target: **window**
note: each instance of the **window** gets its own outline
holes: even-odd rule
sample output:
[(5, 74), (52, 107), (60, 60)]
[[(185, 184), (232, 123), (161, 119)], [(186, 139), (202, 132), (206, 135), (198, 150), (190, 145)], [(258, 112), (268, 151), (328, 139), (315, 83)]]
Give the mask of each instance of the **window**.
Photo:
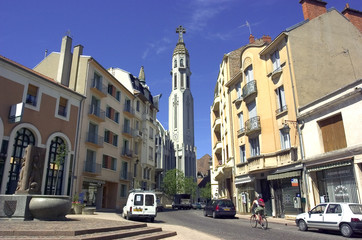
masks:
[(280, 131), (281, 150), (288, 149), (290, 148), (290, 140), (289, 131), (287, 131), (283, 129), (281, 130)]
[(341, 204), (329, 204), (329, 205), (326, 212), (328, 214), (337, 214), (342, 213), (342, 209), (340, 205)]
[(108, 84), (108, 91), (107, 89), (108, 94), (112, 95), (113, 97), (114, 95), (115, 87), (113, 85), (109, 84)]
[(119, 115), (120, 117), (119, 112), (115, 112), (114, 119), (115, 122), (118, 123), (119, 123)]
[(286, 110), (287, 109), (286, 106), (285, 96), (284, 91), (284, 87), (282, 86), (278, 88), (275, 91), (277, 99), (277, 114), (282, 112)]
[(112, 144), (117, 147), (118, 145), (118, 135), (117, 135), (113, 133), (113, 137)]
[(241, 147), (240, 145), (240, 161), (241, 163), (245, 163), (246, 161), (245, 146), (246, 145), (242, 145)]
[(153, 128), (151, 127), (149, 127), (149, 138), (152, 139), (154, 138)]
[(84, 168), (86, 172), (90, 172), (95, 173), (96, 171), (96, 153), (93, 151), (88, 149), (87, 152), (86, 157), (85, 168)]
[(66, 108), (67, 110), (67, 106), (68, 100), (64, 98), (60, 97), (59, 102), (58, 111), (58, 115), (66, 117), (67, 113)]
[(184, 88), (184, 74), (181, 73), (181, 88)]
[(116, 93), (116, 98), (119, 102), (121, 99), (121, 92), (117, 90)]
[(149, 147), (149, 160), (153, 161), (153, 148), (151, 147)]
[(131, 113), (131, 100), (127, 99), (125, 99), (125, 103), (124, 110)]
[(134, 205), (137, 206), (143, 206), (143, 201), (144, 201), (143, 199), (144, 195), (142, 194), (135, 194), (134, 201)]
[(31, 105), (36, 106), (37, 102), (37, 99), (38, 87), (37, 87), (33, 85), (29, 84), (28, 87), (27, 95), (26, 99), (26, 103)]
[(127, 191), (127, 185), (123, 184), (121, 184), (120, 195), (120, 197), (127, 197), (128, 196)]
[(279, 69), (280, 67), (280, 63), (279, 52), (278, 50), (274, 52), (271, 57), (273, 65), (273, 71), (275, 71)]
[(130, 124), (130, 120), (126, 118), (125, 117), (124, 122), (123, 132), (126, 133), (130, 134), (131, 133)]
[(178, 67), (177, 66), (177, 59), (174, 59), (174, 68)]
[(236, 84), (235, 89), (236, 87), (237, 97), (238, 99), (241, 98), (242, 94), (241, 87), (241, 82), (240, 82)]
[(174, 74), (174, 89), (177, 89), (177, 76), (178, 75)]
[(121, 175), (123, 179), (128, 179), (128, 163), (123, 161), (122, 163), (122, 167), (121, 172), (122, 175)]
[(184, 67), (184, 63), (182, 57), (180, 60), (180, 66), (183, 67)]
[(253, 68), (251, 64), (245, 71), (245, 75), (246, 83), (250, 82), (254, 80), (253, 72)]
[(251, 157), (258, 156), (260, 155), (260, 150), (259, 141), (258, 137), (254, 138), (250, 138), (249, 140), (250, 146), (250, 153)]
[(244, 122), (243, 113), (242, 112), (238, 114), (239, 124), (239, 131), (242, 132), (244, 131)]
[(321, 130), (324, 148), (324, 151), (327, 152), (339, 149), (345, 148), (347, 147), (346, 140), (342, 116), (340, 113), (336, 115), (329, 118), (318, 122), (319, 126)]
[(153, 206), (154, 204), (154, 195), (148, 194), (146, 194), (145, 197), (145, 206)]
[(319, 214), (324, 213), (326, 206), (326, 204), (321, 204), (323, 205), (319, 205), (314, 208), (310, 211), (312, 215), (313, 214)]
[(110, 143), (110, 138), (111, 132), (109, 130), (105, 130), (104, 135), (104, 141), (108, 143)]
[(140, 112), (140, 102), (138, 99), (136, 103), (136, 108), (137, 112)]
[(116, 167), (117, 159), (107, 155), (103, 155), (102, 168), (110, 169), (115, 171), (116, 169)]
[(95, 72), (94, 73), (94, 77), (92, 85), (93, 88), (97, 88), (98, 90), (102, 90), (102, 79), (101, 75), (100, 75)]

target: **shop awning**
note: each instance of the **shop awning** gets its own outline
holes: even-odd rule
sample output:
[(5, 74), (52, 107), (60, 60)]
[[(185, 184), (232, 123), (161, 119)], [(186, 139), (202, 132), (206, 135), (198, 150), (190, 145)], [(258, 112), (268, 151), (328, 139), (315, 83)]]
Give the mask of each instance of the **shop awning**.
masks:
[(353, 163), (349, 160), (350, 161), (341, 161), (333, 163), (327, 164), (322, 165), (310, 168), (307, 169), (307, 172), (311, 172), (324, 170), (338, 167), (348, 166), (352, 164)]
[(247, 176), (243, 176), (245, 177), (235, 178), (235, 185), (242, 184), (254, 181), (255, 178), (253, 177)]
[(286, 178), (295, 177), (301, 176), (301, 171), (292, 171), (290, 172), (285, 172), (285, 173), (269, 175), (267, 176), (267, 180), (273, 180)]

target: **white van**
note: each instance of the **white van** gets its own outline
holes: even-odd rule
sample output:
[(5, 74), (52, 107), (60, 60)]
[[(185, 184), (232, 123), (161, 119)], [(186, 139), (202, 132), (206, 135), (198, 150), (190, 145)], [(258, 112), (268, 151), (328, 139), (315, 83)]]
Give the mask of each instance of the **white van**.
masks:
[(122, 214), (123, 217), (128, 220), (136, 218), (146, 218), (150, 219), (151, 222), (153, 222), (155, 217), (156, 217), (157, 213), (156, 209), (157, 209), (156, 195), (155, 193), (151, 191), (137, 190), (132, 190), (129, 194), (126, 205), (124, 206)]

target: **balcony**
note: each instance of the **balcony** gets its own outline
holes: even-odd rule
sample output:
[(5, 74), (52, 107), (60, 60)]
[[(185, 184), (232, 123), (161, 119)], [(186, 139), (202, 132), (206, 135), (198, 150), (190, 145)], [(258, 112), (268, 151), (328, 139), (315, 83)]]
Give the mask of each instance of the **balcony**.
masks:
[(122, 132), (123, 134), (129, 137), (133, 137), (133, 133), (132, 135), (133, 129), (128, 125), (123, 125)]
[(240, 104), (243, 100), (243, 95), (242, 97), (241, 95), (237, 97), (234, 101), (235, 104)]
[(245, 122), (245, 134), (248, 136), (252, 135), (256, 133), (260, 133), (261, 129), (260, 121), (260, 117), (258, 116), (257, 116), (250, 119)]
[(101, 97), (106, 97), (107, 95), (107, 93), (108, 87), (100, 83), (94, 79), (92, 80), (92, 84), (90, 88), (91, 90)]
[(101, 110), (101, 108), (94, 105), (89, 105), (89, 107), (88, 116), (93, 119), (99, 122), (104, 122), (105, 120), (105, 111)]
[(122, 148), (121, 155), (121, 156), (129, 158), (132, 158), (133, 154), (133, 152), (128, 148)]
[(242, 128), (237, 131), (237, 136), (241, 136), (245, 134), (245, 128)]
[(102, 137), (95, 133), (89, 132), (88, 131), (86, 138), (86, 143), (90, 144), (92, 146), (98, 148), (102, 148), (103, 146), (104, 141), (104, 137)]
[(84, 167), (83, 172), (89, 175), (100, 175), (101, 173), (101, 164), (97, 163), (93, 160), (85, 160), (84, 163)]
[(123, 110), (123, 112), (129, 116), (133, 116), (135, 113), (134, 109), (132, 108), (130, 104), (125, 104)]
[(138, 130), (139, 129), (134, 129), (133, 132), (132, 136), (137, 139), (142, 139), (143, 134), (142, 131)]
[(276, 111), (276, 115), (278, 115), (287, 111), (288, 110), (287, 105), (286, 105), (282, 106), (282, 107), (277, 109)]
[[(216, 126), (219, 125), (221, 126), (221, 120), (222, 119), (219, 118), (215, 119), (213, 126), (214, 130)], [(220, 128), (219, 127), (219, 129), (220, 129)]]
[(214, 146), (214, 149), (216, 152), (219, 148), (221, 151), (222, 147), (222, 142), (221, 141), (217, 141)]
[(130, 172), (120, 172), (120, 180), (122, 180), (131, 181), (133, 178), (133, 174)]
[(257, 92), (257, 88), (256, 81), (254, 80), (249, 82), (242, 88), (242, 98), (246, 101), (247, 99), (251, 99), (251, 98), (256, 96)]

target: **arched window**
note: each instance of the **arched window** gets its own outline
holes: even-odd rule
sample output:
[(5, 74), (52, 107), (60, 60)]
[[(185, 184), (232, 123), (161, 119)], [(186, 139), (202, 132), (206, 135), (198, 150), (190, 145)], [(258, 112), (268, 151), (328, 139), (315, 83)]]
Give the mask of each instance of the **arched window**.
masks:
[(61, 191), (63, 183), (64, 173), (64, 168), (68, 150), (63, 139), (59, 137), (55, 137), (50, 144), (47, 165), (47, 169), (45, 187), (45, 194), (50, 195), (62, 195)]
[(35, 145), (35, 139), (34, 135), (30, 130), (26, 128), (21, 128), (23, 129), (18, 130), (14, 141), (12, 157), (11, 158), (10, 163), (9, 178), (7, 186), (6, 194), (11, 194), (15, 193), (17, 186), (18, 181), (19, 179), (19, 175), (21, 167), (21, 159), (22, 159), (25, 152), (25, 148), (30, 144)]
[(174, 68), (178, 67), (177, 66), (177, 59), (174, 59)]
[(184, 67), (183, 59), (181, 57), (180, 62), (180, 66), (183, 67)]

